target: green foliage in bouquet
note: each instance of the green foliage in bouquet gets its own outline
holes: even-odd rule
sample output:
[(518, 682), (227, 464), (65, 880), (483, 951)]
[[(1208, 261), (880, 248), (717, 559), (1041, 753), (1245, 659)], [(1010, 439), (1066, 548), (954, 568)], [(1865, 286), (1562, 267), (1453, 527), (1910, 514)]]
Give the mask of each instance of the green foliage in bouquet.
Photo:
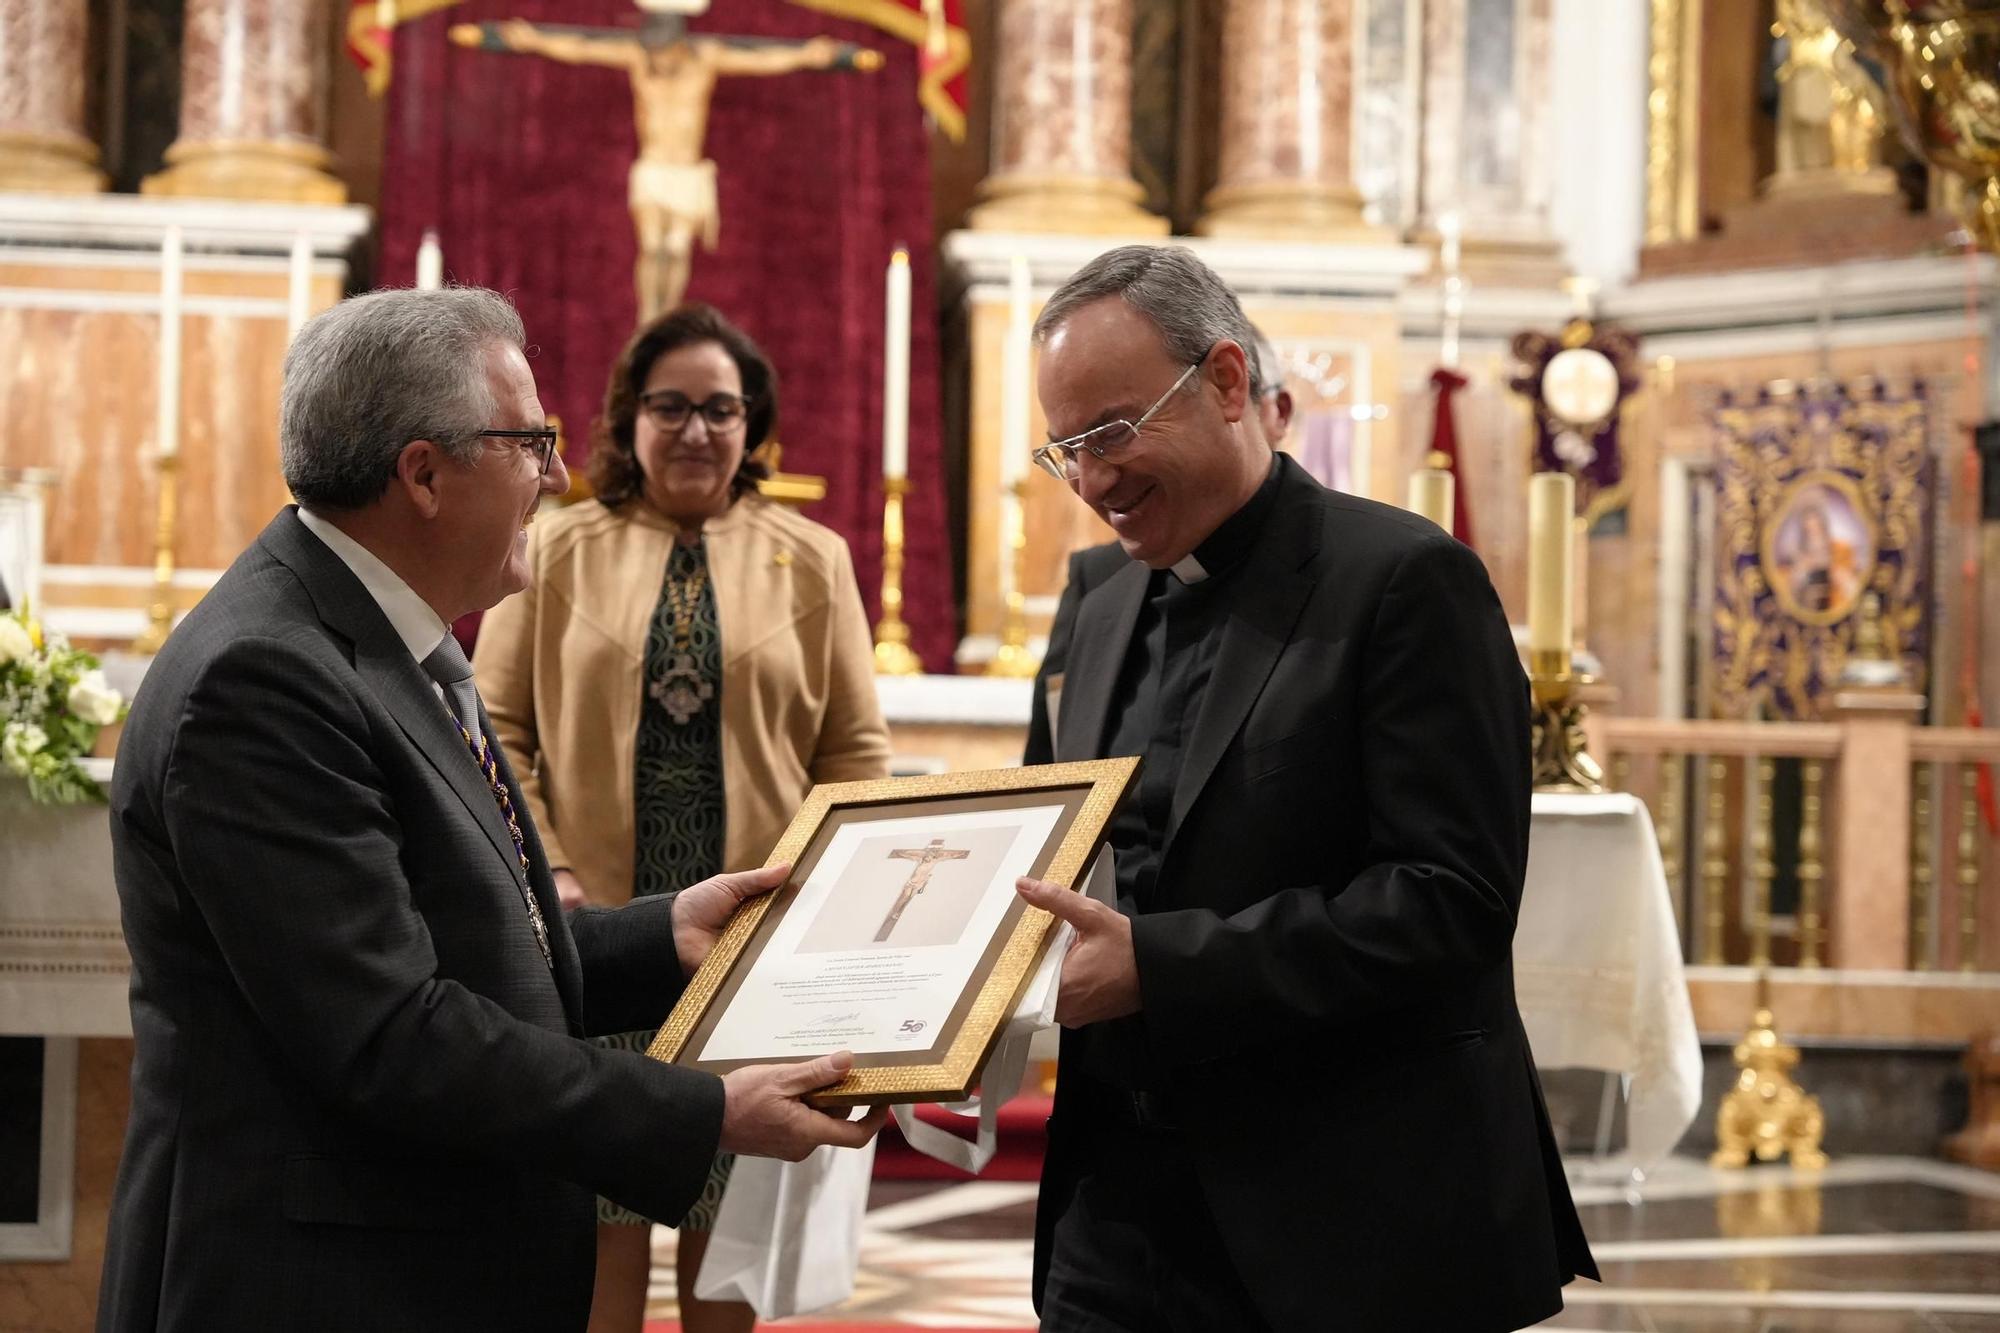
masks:
[(102, 788), (85, 773), (76, 760), (88, 755), (102, 727), (122, 720), (127, 708), (120, 694), (109, 686), (93, 654), (72, 648), (60, 635), (50, 634), (24, 610), (0, 612), (0, 772), (26, 780), (31, 799), (44, 804), (67, 804), (105, 800)]

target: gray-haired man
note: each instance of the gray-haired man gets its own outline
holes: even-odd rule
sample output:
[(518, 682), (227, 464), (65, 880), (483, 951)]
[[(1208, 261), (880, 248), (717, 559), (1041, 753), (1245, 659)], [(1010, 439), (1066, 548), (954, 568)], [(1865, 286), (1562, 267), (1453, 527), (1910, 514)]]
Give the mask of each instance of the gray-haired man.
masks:
[(590, 1046), (580, 1036), (656, 1026), (738, 902), (779, 882), (779, 871), (729, 875), (622, 909), (562, 912), (541, 847), (448, 624), (525, 586), (524, 532), (542, 496), (567, 486), (509, 304), (490, 291), (380, 292), (343, 303), (303, 327), (286, 359), (280, 438), (285, 475), (301, 506), (282, 511), (174, 633), (146, 676), (122, 739), (111, 796), (116, 873), (133, 968), (134, 1061), (129, 1132), (111, 1217), (99, 1312), (100, 1330), (582, 1330), (592, 1297), (594, 1192), (658, 1218), (678, 1219), (699, 1194), (716, 1149), (797, 1158), (819, 1143), (865, 1143), (880, 1116), (849, 1124), (809, 1110), (796, 1098), (842, 1074), (844, 1056), (713, 1077)]
[[(1478, 557), (1420, 518), (1326, 490), (1268, 444), (1256, 413), (1251, 331), (1230, 291), (1187, 250), (1135, 245), (1101, 255), (1052, 295), (1039, 319), (1039, 390), (1053, 439), (1036, 457), (1112, 526), (1119, 544), (1076, 556), (1050, 638), (1028, 760), (1143, 755), (1139, 787), (1110, 827), (1118, 874), (1117, 909), (1050, 885), (1023, 880), (1022, 896), (1077, 926), (1056, 1006), (1065, 1034), (1037, 1225), (1036, 1290), (1045, 1329), (1071, 1333), (1216, 1329), (1513, 1330), (1557, 1312), (1562, 1282), (1594, 1272), (1550, 1131), (1513, 995), (1510, 948), (1525, 868), (1528, 821), (1528, 698), (1505, 618)], [(1061, 673), (1059, 718), (1042, 705)]]

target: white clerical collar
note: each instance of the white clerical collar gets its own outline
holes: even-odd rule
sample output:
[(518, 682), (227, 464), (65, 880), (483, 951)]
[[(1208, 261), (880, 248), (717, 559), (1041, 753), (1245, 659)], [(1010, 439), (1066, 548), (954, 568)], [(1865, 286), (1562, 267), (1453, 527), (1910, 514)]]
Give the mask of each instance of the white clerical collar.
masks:
[(450, 629), (443, 619), (373, 552), (331, 523), (299, 506), (298, 519), (350, 569), (381, 609), (411, 655), (421, 663), (441, 642)]
[(1192, 585), (1206, 580), (1210, 575), (1192, 552), (1170, 566), (1171, 571), (1183, 584)]

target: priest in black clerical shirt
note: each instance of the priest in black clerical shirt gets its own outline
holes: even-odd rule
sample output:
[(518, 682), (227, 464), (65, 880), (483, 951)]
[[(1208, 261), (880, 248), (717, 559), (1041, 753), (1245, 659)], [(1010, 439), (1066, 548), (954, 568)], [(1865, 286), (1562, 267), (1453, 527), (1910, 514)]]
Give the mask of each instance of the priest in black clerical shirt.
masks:
[(1028, 880), (1022, 895), (1077, 925), (1056, 1012), (1066, 1031), (1037, 1224), (1035, 1291), (1044, 1329), (1085, 1333), (1195, 1329), (1511, 1330), (1555, 1314), (1564, 1282), (1596, 1273), (1562, 1173), (1513, 993), (1511, 943), (1525, 872), (1529, 798), (1528, 697), (1503, 613), (1479, 559), (1423, 518), (1326, 490), (1265, 442), (1250, 326), (1227, 286), (1185, 249), (1132, 245), (1095, 259), (1052, 296), (1038, 322), (1039, 390), (1053, 439), (1035, 457), (1113, 527), (1118, 541), (1074, 556), (1037, 691), (1028, 761), (1142, 755), (1138, 787), (1113, 822), (1118, 908)]

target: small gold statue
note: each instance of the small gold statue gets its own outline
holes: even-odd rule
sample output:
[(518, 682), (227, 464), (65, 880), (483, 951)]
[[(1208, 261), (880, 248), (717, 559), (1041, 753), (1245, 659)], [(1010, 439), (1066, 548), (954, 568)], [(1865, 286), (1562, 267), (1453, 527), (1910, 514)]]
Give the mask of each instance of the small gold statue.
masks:
[(872, 72), (883, 64), (880, 52), (823, 36), (802, 42), (688, 33), (684, 16), (706, 12), (709, 0), (638, 0), (646, 15), (637, 29), (596, 28), (512, 20), (454, 25), (448, 35), (459, 46), (540, 56), (564, 63), (624, 69), (631, 81), (640, 150), (629, 176), (628, 202), (637, 235), (639, 255), (635, 276), (641, 323), (677, 306), (689, 280), (696, 237), (710, 250), (718, 243), (719, 215), (715, 163), (702, 156), (710, 102), (718, 77), (777, 75), (801, 70), (845, 68)]
[(1769, 1003), (1768, 976), (1760, 972), (1757, 985), (1757, 1008), (1751, 1027), (1734, 1049), (1734, 1061), (1742, 1071), (1717, 1112), (1716, 1126), (1717, 1148), (1709, 1160), (1713, 1167), (1742, 1168), (1754, 1157), (1768, 1163), (1788, 1154), (1796, 1168), (1818, 1170), (1828, 1161), (1821, 1147), (1825, 1116), (1816, 1098), (1804, 1092), (1791, 1073), (1800, 1060), (1799, 1049), (1778, 1037)]
[(1776, 144), (1777, 171), (1766, 183), (1767, 192), (1804, 189), (1861, 190), (1870, 193), (1890, 193), (1896, 188), (1893, 174), (1882, 165), (1882, 141), (1886, 124), (1886, 95), (1856, 56), (1854, 47), (1831, 26), (1818, 0), (1779, 0), (1772, 32), (1787, 41), (1786, 58), (1776, 73), (1779, 86)]

